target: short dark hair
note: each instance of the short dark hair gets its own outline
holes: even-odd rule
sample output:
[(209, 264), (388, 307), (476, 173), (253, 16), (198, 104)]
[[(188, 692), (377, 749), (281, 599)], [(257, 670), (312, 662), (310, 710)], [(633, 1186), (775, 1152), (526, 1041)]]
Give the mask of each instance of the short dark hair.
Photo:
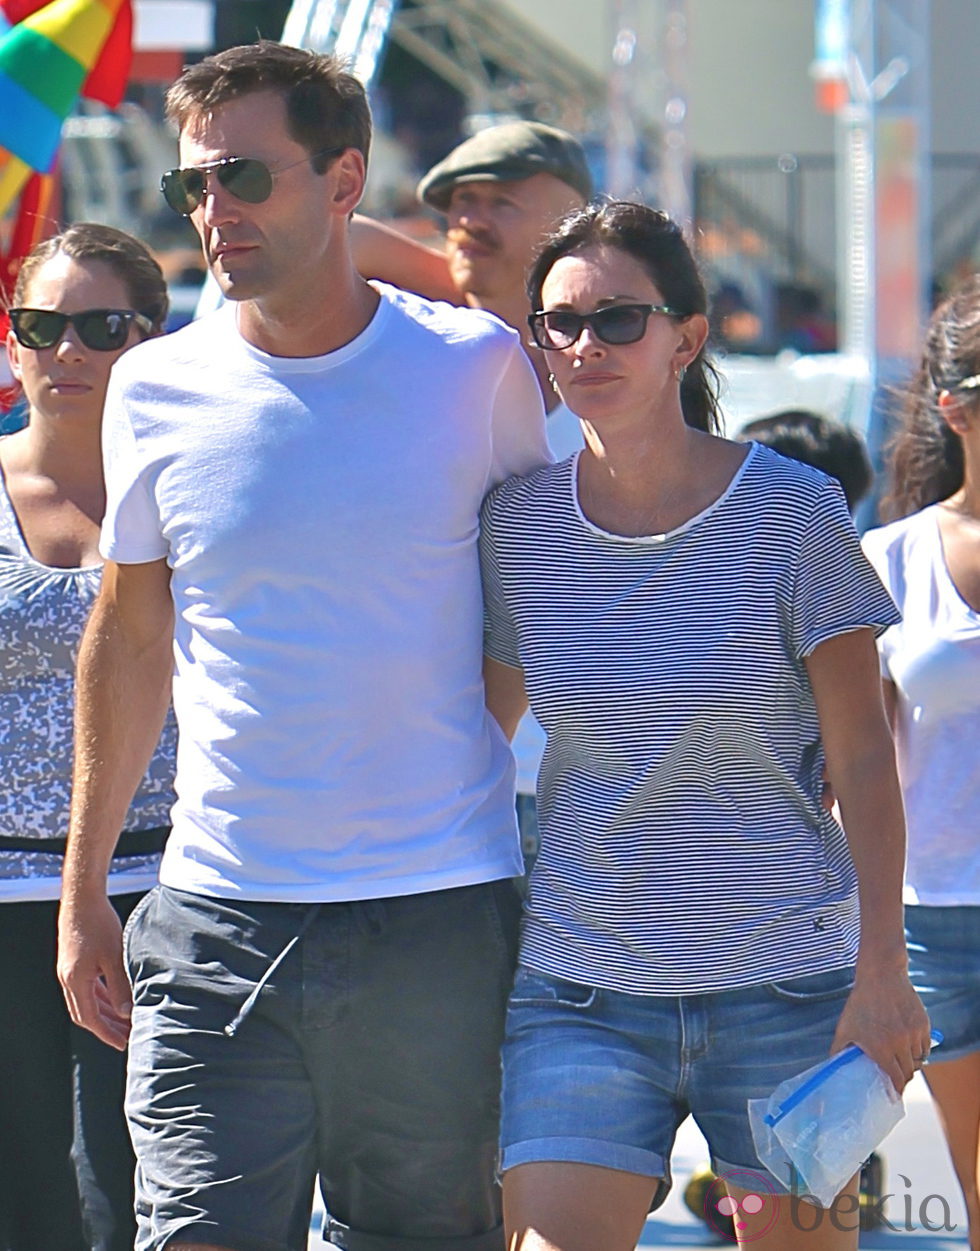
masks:
[[(562, 257), (595, 246), (615, 247), (631, 256), (643, 266), (666, 302), (683, 317), (707, 313), (708, 304), (706, 290), (694, 258), (679, 226), (666, 214), (642, 204), (627, 201), (608, 200), (591, 203), (566, 215), (546, 240), (528, 275), (527, 290), (533, 311), (540, 310), (543, 285), (552, 267)], [(687, 425), (712, 433), (719, 432), (722, 424), (718, 401), (719, 377), (703, 346), (687, 367), (680, 392), (683, 415)]]
[(870, 489), (874, 477), (863, 439), (850, 427), (810, 410), (784, 410), (748, 423), (741, 429), (738, 436), (741, 441), (753, 440), (769, 447), (786, 456), (822, 470), (841, 484), (849, 510), (853, 512)]
[[(289, 135), (312, 155), (339, 148), (356, 148), (368, 160), (372, 127), (370, 111), (364, 86), (346, 70), (338, 58), (268, 40), (260, 40), (255, 43), (227, 49), (185, 69), (166, 94), (166, 117), (182, 131), (193, 118), (207, 114), (229, 101), (263, 90), (278, 92), (284, 99)], [(322, 173), (329, 162), (325, 156), (320, 165), (314, 159), (313, 168)]]
[(904, 391), (895, 392), (900, 421), (887, 453), (888, 487), (881, 511), (886, 520), (905, 516), (951, 496), (964, 484), (965, 465), (962, 441), (945, 420), (938, 402), (942, 391), (954, 392), (966, 403), (980, 403), (980, 390), (963, 388), (963, 383), (980, 375), (980, 275), (976, 275), (938, 305), (930, 319), (918, 368)]
[(12, 307), (25, 303), (33, 277), (48, 261), (59, 254), (80, 262), (93, 261), (106, 265), (125, 285), (132, 308), (152, 321), (154, 333), (162, 332), (169, 306), (169, 300), (166, 282), (160, 266), (143, 243), (132, 235), (103, 224), (82, 222), (72, 224), (56, 235), (36, 245), (21, 264), (14, 288)]

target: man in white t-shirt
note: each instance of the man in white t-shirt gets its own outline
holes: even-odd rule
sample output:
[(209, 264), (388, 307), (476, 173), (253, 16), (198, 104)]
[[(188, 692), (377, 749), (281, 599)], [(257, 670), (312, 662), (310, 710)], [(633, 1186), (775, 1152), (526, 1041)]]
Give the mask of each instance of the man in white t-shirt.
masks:
[[(114, 1046), (130, 1046), (128, 1113), (138, 1159), (138, 1249), (305, 1248), (315, 1176), (330, 1214), (328, 1238), (354, 1251), (425, 1247), (433, 1251), (503, 1251), (494, 1179), (499, 1036), (512, 967), (517, 909), (510, 878), (520, 870), (509, 748), (482, 703), (478, 505), (489, 487), (548, 459), (538, 387), (516, 336), (493, 318), (364, 282), (352, 264), (348, 221), (362, 191), (371, 124), (362, 86), (328, 57), (262, 42), (222, 53), (186, 70), (167, 96), (183, 163), (161, 182), (169, 207), (191, 218), (227, 303), (217, 313), (157, 342), (113, 378), (105, 416), (104, 585), (79, 655), (76, 781), (60, 928), (59, 970), (74, 1019)], [(126, 804), (158, 733), (172, 680), (180, 737), (173, 829), (157, 887), (126, 928), (124, 973), (119, 929), (104, 899), (105, 871)]]

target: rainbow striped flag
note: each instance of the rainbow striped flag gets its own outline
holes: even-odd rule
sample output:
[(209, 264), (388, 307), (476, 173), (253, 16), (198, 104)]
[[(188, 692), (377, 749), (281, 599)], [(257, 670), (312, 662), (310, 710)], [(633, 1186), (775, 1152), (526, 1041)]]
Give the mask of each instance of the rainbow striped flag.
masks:
[[(19, 0), (6, 0), (2, 7), (7, 29), (0, 28), (0, 214), (6, 212), (33, 172), (46, 173), (52, 166), (59, 146), (62, 124), (91, 79), (98, 77), (103, 91), (90, 93), (106, 100), (105, 82), (111, 81), (120, 96), (128, 72), (132, 20), (130, 0), (57, 0), (39, 5)], [(105, 63), (109, 51), (115, 61), (123, 61), (115, 73)]]

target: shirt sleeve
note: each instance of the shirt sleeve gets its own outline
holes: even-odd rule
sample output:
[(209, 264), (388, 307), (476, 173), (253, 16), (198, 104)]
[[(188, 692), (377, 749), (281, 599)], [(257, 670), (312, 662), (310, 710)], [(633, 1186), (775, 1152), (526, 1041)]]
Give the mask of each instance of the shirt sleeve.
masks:
[(508, 605), (500, 569), (499, 554), (500, 529), (498, 511), (501, 492), (496, 491), (485, 499), (481, 513), (480, 537), (479, 541), (484, 604), (484, 653), (491, 658), (517, 668), (521, 667), (516, 630)]
[(491, 419), (492, 457), (487, 489), (491, 489), (512, 475), (523, 475), (552, 461), (546, 434), (544, 408), (536, 375), (515, 334), (509, 355), (494, 398)]
[[(893, 599), (900, 602), (891, 575), (891, 566), (886, 545), (881, 540), (883, 531), (880, 529), (867, 532), (862, 539), (862, 550)], [(877, 639), (878, 653), (883, 680), (893, 681), (891, 669), (891, 654), (899, 631), (893, 626), (885, 630)]]
[(864, 554), (841, 489), (836, 482), (828, 480), (823, 486), (807, 521), (799, 551), (794, 584), (792, 611), (792, 644), (795, 655), (802, 660), (828, 639), (863, 628), (873, 628), (876, 637), (900, 620), (900, 614), (877, 574)]
[(141, 564), (161, 559), (169, 554), (169, 547), (161, 532), (159, 513), (145, 472), (141, 467), (137, 439), (127, 413), (123, 383), (112, 375), (108, 389), (102, 425), (102, 450), (106, 489), (106, 509), (100, 536), (100, 551), (103, 557), (122, 564)]

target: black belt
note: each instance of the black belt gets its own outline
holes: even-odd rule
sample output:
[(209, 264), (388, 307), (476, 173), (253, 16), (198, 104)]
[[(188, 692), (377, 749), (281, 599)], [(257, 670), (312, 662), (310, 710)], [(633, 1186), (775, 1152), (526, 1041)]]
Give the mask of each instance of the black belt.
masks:
[[(161, 853), (171, 828), (166, 826), (137, 831), (124, 831), (120, 836), (113, 854), (113, 858)], [(19, 838), (0, 835), (0, 851), (25, 851), (29, 852), (62, 854), (66, 851), (67, 840), (63, 838), (58, 839), (40, 838)]]

